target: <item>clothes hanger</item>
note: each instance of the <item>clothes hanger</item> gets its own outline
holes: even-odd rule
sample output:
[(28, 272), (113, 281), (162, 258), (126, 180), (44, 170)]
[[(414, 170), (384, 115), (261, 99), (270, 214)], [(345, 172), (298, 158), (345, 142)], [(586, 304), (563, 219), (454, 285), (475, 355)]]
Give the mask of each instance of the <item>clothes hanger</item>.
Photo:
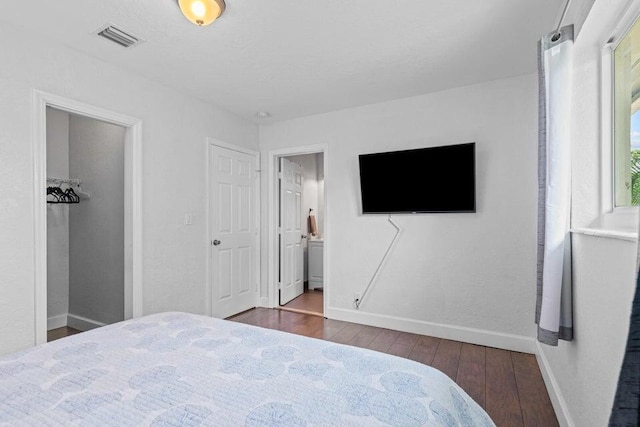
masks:
[(47, 203), (50, 203), (55, 204), (60, 203), (58, 198), (56, 194), (53, 186), (49, 186), (48, 188), (47, 186)]
[(61, 203), (69, 203), (69, 200), (67, 196), (63, 190), (58, 186), (56, 187), (54, 187), (54, 193), (58, 198), (58, 202)]
[[(80, 203), (80, 199), (90, 199), (91, 194), (83, 191), (80, 185), (80, 180), (74, 180), (53, 178), (47, 180), (52, 182), (47, 188), (47, 203), (51, 203), (58, 204), (56, 203), (73, 204)], [(62, 187), (64, 184), (67, 188), (63, 190)]]
[(81, 202), (79, 197), (75, 192), (72, 187), (67, 188), (64, 193), (68, 200), (67, 203), (77, 203)]
[(51, 203), (65, 203), (65, 199), (64, 194), (60, 188), (59, 186), (52, 186), (51, 188), (50, 186), (51, 193), (49, 194), (53, 195), (54, 199), (55, 200)]
[(48, 186), (47, 189), (47, 196), (52, 196), (47, 198), (47, 203), (60, 204), (58, 203), (68, 204), (79, 203), (80, 198), (73, 190), (72, 188), (68, 188), (68, 189), (64, 191), (58, 186)]

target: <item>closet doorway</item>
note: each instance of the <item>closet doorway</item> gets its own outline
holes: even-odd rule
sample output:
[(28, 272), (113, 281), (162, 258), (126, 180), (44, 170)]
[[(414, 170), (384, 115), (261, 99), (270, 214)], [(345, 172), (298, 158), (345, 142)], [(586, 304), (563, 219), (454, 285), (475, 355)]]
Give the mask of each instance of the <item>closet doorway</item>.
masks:
[(135, 119), (41, 92), (36, 92), (36, 105), (34, 141), (35, 182), (37, 187), (35, 204), (36, 208), (35, 244), (36, 250), (36, 307), (35, 340), (37, 344), (141, 315), (140, 176), (140, 121)]
[(281, 309), (324, 316), (327, 295), (325, 278), (326, 230), (325, 214), (326, 210), (325, 177), (326, 149), (311, 148), (305, 149), (295, 149), (270, 154), (275, 173), (275, 187), (270, 200), (271, 207), (275, 212), (275, 261), (272, 265), (275, 273), (274, 306)]

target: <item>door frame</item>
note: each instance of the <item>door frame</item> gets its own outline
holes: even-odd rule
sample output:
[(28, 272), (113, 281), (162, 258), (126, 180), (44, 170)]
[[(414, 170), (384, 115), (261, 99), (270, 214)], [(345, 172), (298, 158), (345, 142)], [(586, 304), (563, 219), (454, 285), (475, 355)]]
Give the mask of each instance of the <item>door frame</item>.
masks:
[(32, 138), (34, 189), (34, 303), (35, 311), (34, 336), (36, 345), (47, 342), (47, 217), (46, 186), (47, 173), (46, 108), (50, 107), (70, 113), (111, 123), (125, 128), (125, 189), (124, 193), (125, 211), (125, 260), (124, 295), (124, 319), (143, 316), (142, 202), (142, 123), (140, 119), (39, 90), (33, 90)]
[(328, 173), (329, 167), (328, 144), (318, 144), (306, 146), (300, 146), (268, 151), (268, 243), (268, 305), (271, 309), (279, 306), (277, 274), (279, 267), (279, 252), (277, 235), (279, 207), (278, 197), (279, 193), (278, 184), (279, 161), (280, 157), (322, 153), (324, 169), (324, 215), (322, 224), (324, 237), (323, 254), (323, 310), (326, 318), (330, 291), (328, 250), (330, 245), (327, 238), (329, 231), (327, 216), (329, 211), (328, 196)]
[(206, 291), (206, 309), (209, 316), (213, 316), (213, 301), (212, 276), (213, 272), (212, 265), (212, 246), (211, 242), (214, 238), (211, 234), (212, 226), (211, 222), (210, 201), (211, 190), (210, 186), (211, 176), (211, 167), (210, 162), (211, 146), (214, 146), (238, 152), (252, 156), (255, 160), (254, 200), (255, 206), (255, 215), (254, 222), (255, 230), (254, 253), (256, 254), (254, 262), (254, 276), (255, 280), (254, 287), (254, 306), (258, 306), (260, 289), (261, 237), (261, 228), (260, 220), (261, 216), (260, 201), (261, 178), (260, 169), (260, 152), (251, 149), (233, 144), (227, 143), (211, 137), (207, 137), (205, 143), (206, 181), (206, 231), (204, 244), (206, 245), (206, 276), (207, 280)]

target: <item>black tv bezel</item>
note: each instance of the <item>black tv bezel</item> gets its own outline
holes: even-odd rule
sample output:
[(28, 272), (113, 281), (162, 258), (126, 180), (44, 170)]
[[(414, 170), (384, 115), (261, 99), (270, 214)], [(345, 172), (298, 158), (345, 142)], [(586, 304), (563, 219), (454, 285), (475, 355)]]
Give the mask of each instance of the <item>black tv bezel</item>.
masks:
[[(433, 146), (411, 149), (359, 154), (358, 157), (360, 188), (360, 205), (361, 215), (404, 215), (427, 214), (440, 214), (463, 213), (477, 213), (477, 197), (476, 174), (477, 170), (476, 161), (476, 141), (473, 142)], [(470, 210), (446, 210), (391, 211), (365, 211), (362, 189), (362, 177), (361, 158), (366, 156), (398, 153), (415, 152), (419, 151), (422, 152), (439, 148), (461, 146), (468, 146), (472, 146), (473, 162), (473, 174), (474, 178), (473, 187), (473, 208)]]

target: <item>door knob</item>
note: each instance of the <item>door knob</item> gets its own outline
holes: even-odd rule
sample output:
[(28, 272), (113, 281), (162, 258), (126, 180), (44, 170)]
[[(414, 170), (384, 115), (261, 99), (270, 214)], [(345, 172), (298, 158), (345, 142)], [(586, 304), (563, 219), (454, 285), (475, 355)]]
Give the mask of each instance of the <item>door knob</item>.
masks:
[(221, 241), (216, 239), (217, 240), (213, 240), (213, 242), (212, 242), (214, 246), (217, 246), (221, 244)]
[(306, 239), (307, 237), (307, 235), (301, 235), (302, 240), (303, 239)]

